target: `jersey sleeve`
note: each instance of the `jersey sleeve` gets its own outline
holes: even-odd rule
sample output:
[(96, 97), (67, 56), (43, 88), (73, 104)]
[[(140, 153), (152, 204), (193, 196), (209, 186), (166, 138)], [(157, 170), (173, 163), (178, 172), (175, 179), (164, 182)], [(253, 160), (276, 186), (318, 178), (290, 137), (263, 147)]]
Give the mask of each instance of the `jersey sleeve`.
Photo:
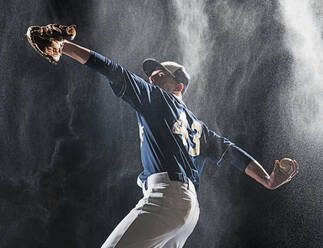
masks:
[(149, 108), (153, 101), (152, 98), (156, 98), (156, 94), (158, 91), (155, 86), (148, 83), (143, 79), (128, 70), (102, 55), (96, 52), (92, 51), (90, 57), (85, 64), (91, 68), (99, 72), (107, 78), (110, 85), (115, 95), (121, 98), (132, 106), (137, 112), (143, 113), (145, 109)]
[(236, 145), (226, 138), (219, 135), (215, 132), (206, 128), (206, 132), (204, 138), (205, 145), (203, 151), (204, 149), (204, 155), (209, 161), (216, 163), (220, 168), (224, 164), (231, 164), (243, 172), (250, 162), (256, 160), (245, 151)]

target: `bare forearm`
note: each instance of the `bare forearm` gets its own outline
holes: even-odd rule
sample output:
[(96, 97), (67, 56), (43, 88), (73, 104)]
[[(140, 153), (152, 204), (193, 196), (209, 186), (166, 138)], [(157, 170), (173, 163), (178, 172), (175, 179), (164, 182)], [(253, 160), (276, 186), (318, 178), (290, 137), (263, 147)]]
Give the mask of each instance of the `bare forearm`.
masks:
[(263, 167), (256, 161), (253, 161), (249, 163), (250, 164), (246, 167), (245, 172), (246, 174), (254, 179), (265, 187), (269, 189), (271, 189), (270, 184), (270, 177)]
[(64, 42), (63, 53), (65, 54), (81, 63), (81, 64), (85, 64), (89, 58), (90, 56), (90, 50), (88, 49), (71, 42), (67, 41)]

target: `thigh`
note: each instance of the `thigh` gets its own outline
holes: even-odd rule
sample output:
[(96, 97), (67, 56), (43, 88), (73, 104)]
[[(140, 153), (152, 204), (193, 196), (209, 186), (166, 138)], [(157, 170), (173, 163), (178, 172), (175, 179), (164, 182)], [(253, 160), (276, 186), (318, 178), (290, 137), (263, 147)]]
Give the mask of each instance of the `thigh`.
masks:
[(112, 232), (104, 243), (101, 247), (102, 248), (111, 248), (116, 247), (117, 244), (124, 235), (127, 230), (134, 222), (138, 216), (139, 212), (134, 209), (132, 210), (131, 210), (127, 216), (123, 218), (123, 219), (116, 227)]
[(184, 245), (187, 239), (193, 231), (198, 221), (200, 212), (198, 201), (196, 200), (194, 207), (193, 207), (188, 220), (182, 228), (171, 239), (167, 241), (163, 247), (164, 248), (182, 248)]
[(149, 196), (140, 200), (136, 207), (122, 220), (110, 235), (101, 248), (113, 248), (111, 247), (120, 248), (156, 248), (163, 247), (167, 241), (174, 237), (179, 230), (185, 225), (188, 214), (185, 212), (190, 212), (190, 210), (185, 208), (181, 209), (175, 209), (169, 206), (162, 195), (154, 193), (150, 193)]

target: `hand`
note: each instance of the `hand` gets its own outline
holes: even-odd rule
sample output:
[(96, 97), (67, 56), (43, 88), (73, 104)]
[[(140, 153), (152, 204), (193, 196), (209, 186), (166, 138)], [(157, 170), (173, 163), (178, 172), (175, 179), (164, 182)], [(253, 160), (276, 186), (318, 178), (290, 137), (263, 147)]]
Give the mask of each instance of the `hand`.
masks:
[(269, 181), (269, 188), (271, 189), (275, 189), (288, 182), (299, 172), (299, 164), (295, 161), (297, 160), (292, 160), (292, 164), (291, 167), (288, 172), (284, 172), (284, 171), (280, 169), (279, 162), (280, 161), (276, 160), (274, 166), (274, 168), (270, 176)]

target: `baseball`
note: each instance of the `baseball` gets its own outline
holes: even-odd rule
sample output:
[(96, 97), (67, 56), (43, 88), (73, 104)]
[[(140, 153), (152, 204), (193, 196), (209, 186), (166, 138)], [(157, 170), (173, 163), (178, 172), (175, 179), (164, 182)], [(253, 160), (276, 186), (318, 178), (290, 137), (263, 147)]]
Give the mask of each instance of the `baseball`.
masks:
[(292, 159), (288, 158), (284, 158), (280, 160), (279, 165), (280, 168), (283, 172), (287, 173), (290, 169), (292, 165), (293, 164)]

